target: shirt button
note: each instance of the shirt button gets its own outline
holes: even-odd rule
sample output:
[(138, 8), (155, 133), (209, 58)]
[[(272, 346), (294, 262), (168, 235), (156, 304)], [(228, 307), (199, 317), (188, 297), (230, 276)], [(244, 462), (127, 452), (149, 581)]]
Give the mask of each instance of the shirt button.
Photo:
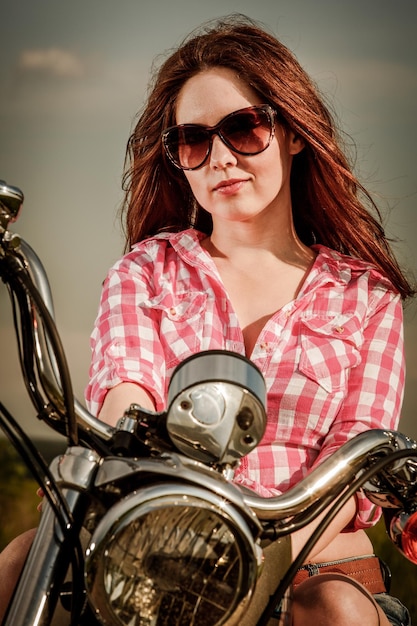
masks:
[(344, 332), (344, 327), (342, 326), (337, 326), (333, 329), (338, 333), (341, 334)]
[(175, 307), (171, 307), (169, 310), (171, 315), (174, 316), (176, 315), (176, 311)]

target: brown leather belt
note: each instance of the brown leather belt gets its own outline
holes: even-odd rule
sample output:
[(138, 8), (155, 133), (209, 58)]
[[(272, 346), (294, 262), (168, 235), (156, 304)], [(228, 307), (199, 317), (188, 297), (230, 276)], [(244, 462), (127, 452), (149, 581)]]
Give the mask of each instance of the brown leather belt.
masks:
[(316, 575), (323, 573), (338, 573), (352, 578), (363, 585), (370, 594), (386, 592), (386, 588), (381, 569), (379, 558), (375, 556), (356, 558), (337, 562), (318, 564), (308, 564), (303, 566), (298, 570), (296, 575), (293, 580), (293, 589), (310, 577)]

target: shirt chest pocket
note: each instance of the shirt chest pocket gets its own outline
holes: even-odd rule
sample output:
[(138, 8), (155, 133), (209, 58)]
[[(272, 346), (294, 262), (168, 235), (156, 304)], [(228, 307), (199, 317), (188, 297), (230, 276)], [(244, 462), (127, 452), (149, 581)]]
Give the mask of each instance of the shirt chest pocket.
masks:
[(351, 369), (359, 364), (361, 359), (360, 348), (363, 342), (363, 335), (360, 321), (355, 317), (340, 316), (330, 319), (320, 319), (314, 318), (301, 320), (301, 334), (300, 338), (301, 350), (299, 368), (303, 374), (317, 383), (329, 393), (341, 391), (346, 385), (348, 376)]
[(200, 349), (201, 344), (207, 298), (207, 294), (202, 292), (187, 293), (176, 293), (165, 306), (161, 308), (160, 329), (160, 333), (161, 341), (164, 346), (166, 363), (168, 367), (172, 367)]

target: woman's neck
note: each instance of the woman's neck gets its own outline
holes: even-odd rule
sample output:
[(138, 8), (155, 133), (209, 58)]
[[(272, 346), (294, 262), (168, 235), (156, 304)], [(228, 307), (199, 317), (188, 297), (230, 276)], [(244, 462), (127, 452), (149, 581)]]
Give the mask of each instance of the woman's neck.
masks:
[(303, 268), (309, 265), (314, 255), (311, 249), (303, 244), (298, 237), (291, 219), (287, 220), (281, 220), (267, 227), (259, 220), (252, 222), (230, 222), (218, 220), (213, 221), (213, 230), (210, 236), (203, 240), (202, 245), (214, 259), (219, 258), (227, 259), (237, 264), (242, 263), (252, 263), (256, 258), (257, 266), (261, 268), (263, 260), (269, 259)]

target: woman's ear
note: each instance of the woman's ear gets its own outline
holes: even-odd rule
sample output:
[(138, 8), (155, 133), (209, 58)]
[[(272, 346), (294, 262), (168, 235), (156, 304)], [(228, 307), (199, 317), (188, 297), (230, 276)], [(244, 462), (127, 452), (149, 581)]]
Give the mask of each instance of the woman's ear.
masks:
[(305, 142), (301, 136), (290, 131), (289, 136), (289, 151), (291, 155), (295, 155), (302, 151), (305, 146)]

